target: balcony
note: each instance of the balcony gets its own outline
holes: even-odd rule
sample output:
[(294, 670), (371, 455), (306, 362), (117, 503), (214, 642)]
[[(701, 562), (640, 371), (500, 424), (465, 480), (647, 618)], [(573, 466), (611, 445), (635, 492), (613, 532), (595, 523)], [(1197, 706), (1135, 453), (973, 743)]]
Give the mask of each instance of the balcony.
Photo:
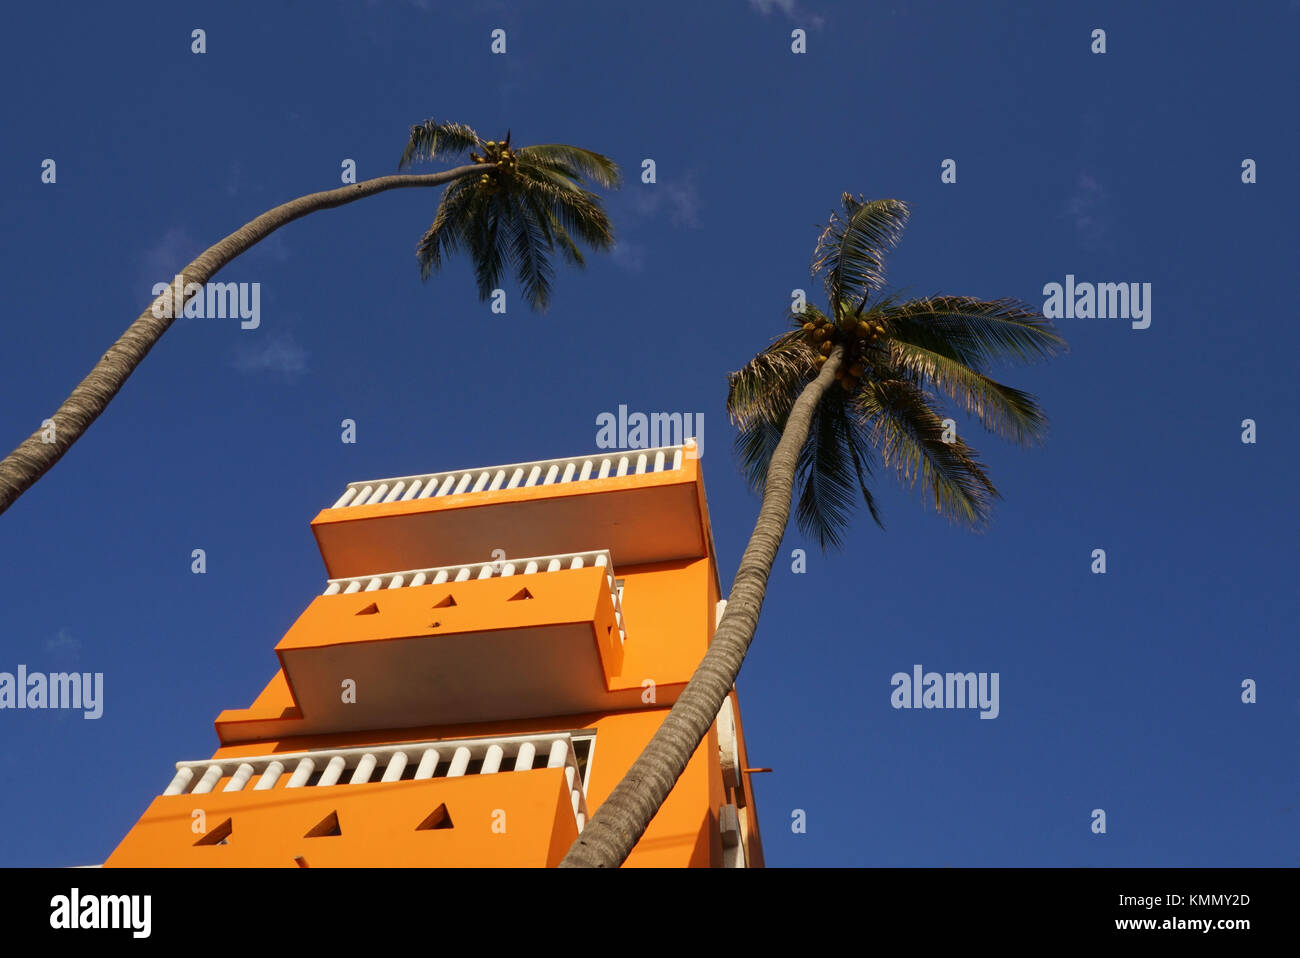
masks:
[(581, 569), (585, 567), (602, 568), (606, 570), (606, 583), (614, 609), (621, 643), (626, 640), (621, 603), (608, 549), (589, 552), (477, 563), (329, 580), (323, 595), (350, 594), (427, 585), (439, 585), (518, 575), (526, 576), (538, 573)]
[[(556, 864), (588, 819), (584, 776), (594, 743), (590, 736), (576, 740), (567, 732), (489, 738), (434, 741), (341, 749), (331, 749), (176, 763), (176, 776), (106, 863), (110, 866), (187, 865), (201, 866), (332, 865), (421, 865)], [(204, 823), (197, 838), (186, 824), (202, 809)], [(500, 830), (489, 829), (495, 815), (501, 822)]]
[(528, 718), (642, 707), (640, 680), (622, 677), (627, 635), (609, 552), (595, 551), (413, 570), (331, 581), (275, 646), (289, 698), (219, 715), (216, 728), (224, 743), (368, 729), (394, 729)]
[(707, 554), (707, 520), (698, 460), (691, 442), (683, 445), (350, 483), (333, 506), (319, 513), (312, 524), (328, 573), (333, 578), (358, 577), (384, 570), (441, 566), (473, 556), (489, 557), (498, 549), (509, 555), (548, 554), (585, 549), (597, 544), (607, 549), (620, 566), (702, 557)]

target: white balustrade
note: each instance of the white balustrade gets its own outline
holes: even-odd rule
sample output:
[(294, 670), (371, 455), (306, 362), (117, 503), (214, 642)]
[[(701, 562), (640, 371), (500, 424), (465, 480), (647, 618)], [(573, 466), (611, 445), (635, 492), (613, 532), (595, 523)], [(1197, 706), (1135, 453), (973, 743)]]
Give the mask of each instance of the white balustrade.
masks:
[(273, 788), (279, 778), (283, 773), (285, 768), (282, 762), (278, 761), (270, 761), (267, 765), (254, 790), (267, 790)]
[[(264, 791), (276, 788), (287, 767), (292, 766), (294, 771), (283, 788), (326, 787), (338, 786), (348, 769), (352, 771), (347, 783), (356, 785), (433, 780), (443, 755), (452, 755), (442, 777), (455, 778), (473, 774), (496, 774), (505, 771), (531, 771), (540, 750), (546, 752), (546, 768), (563, 768), (579, 832), (588, 818), (584, 788), (571, 733), (559, 732), (475, 739), (320, 750), (286, 754), (230, 758), (176, 763), (176, 773), (163, 794), (167, 796), (210, 793), (223, 777), (230, 776), (223, 792)], [(376, 780), (373, 774), (381, 763), (385, 767), (381, 778)], [(420, 758), (412, 775), (407, 771), (415, 756)], [(308, 786), (317, 768), (323, 768), (315, 783)], [(479, 763), (475, 772), (469, 769), (474, 761)], [(250, 789), (254, 776), (259, 776)]]
[(367, 784), (377, 764), (377, 757), (372, 753), (366, 753), (361, 758), (350, 780), (350, 784)]
[(346, 767), (346, 760), (341, 756), (334, 756), (327, 765), (326, 768), (318, 782), (318, 786), (331, 786), (337, 784), (338, 781)]
[(576, 482), (620, 476), (682, 469), (683, 451), (695, 448), (689, 439), (686, 444), (649, 449), (636, 453), (634, 459), (627, 454), (581, 456), (434, 474), (355, 482), (350, 484), (331, 508), (348, 508), (374, 504), (466, 494)]
[(247, 763), (241, 763), (223, 791), (241, 791), (252, 777), (254, 770), (253, 766)]
[(611, 556), (606, 549), (541, 557), (517, 558), (507, 561), (495, 560), (471, 564), (402, 571), (329, 580), (322, 594), (326, 596), (344, 595), (388, 589), (413, 588), (428, 584), (438, 585), (513, 576), (517, 574), (532, 575), (543, 569), (548, 572), (598, 567), (606, 570), (608, 588), (621, 641), (625, 641), (626, 635), (620, 597), (616, 588)]
[(304, 757), (298, 763), (286, 787), (289, 788), (295, 788), (304, 787), (309, 779), (315, 768), (315, 763), (313, 759), (308, 757)]
[(222, 776), (222, 769), (220, 765), (214, 764), (209, 766), (205, 773), (193, 790), (193, 794), (210, 793)]

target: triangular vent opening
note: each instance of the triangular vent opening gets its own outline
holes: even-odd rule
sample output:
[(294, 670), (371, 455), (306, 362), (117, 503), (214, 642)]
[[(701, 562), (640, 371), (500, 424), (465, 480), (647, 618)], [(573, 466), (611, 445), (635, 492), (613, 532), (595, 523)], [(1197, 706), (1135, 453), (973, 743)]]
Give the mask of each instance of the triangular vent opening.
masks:
[(453, 829), (454, 827), (445, 804), (440, 805), (417, 826), (416, 830)]
[(342, 834), (338, 818), (337, 812), (333, 811), (310, 830), (306, 834), (304, 837), (315, 837), (338, 836)]
[(194, 846), (221, 845), (229, 844), (227, 840), (233, 830), (232, 819), (228, 818), (194, 842)]

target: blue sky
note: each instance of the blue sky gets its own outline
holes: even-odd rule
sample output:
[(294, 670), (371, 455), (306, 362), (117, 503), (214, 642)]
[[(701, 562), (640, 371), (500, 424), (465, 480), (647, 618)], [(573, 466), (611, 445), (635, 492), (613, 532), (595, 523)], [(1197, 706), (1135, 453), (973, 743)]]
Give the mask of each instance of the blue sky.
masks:
[[(952, 528), (882, 472), (883, 533), (861, 511), (845, 551), (824, 555), (790, 528), (739, 688), (751, 763), (775, 769), (756, 788), (770, 865), (1298, 865), (1300, 658), (1296, 643), (1295, 369), (1277, 361), (1300, 346), (1291, 303), (1296, 261), (1296, 3), (870, 4), (730, 0), (726, 3), (636, 5), (459, 3), (21, 5), (10, 11), (0, 47), (7, 149), (2, 152), (5, 318), (0, 360), (0, 437), (6, 453), (36, 428), (151, 299), (150, 287), (248, 219), (289, 198), (338, 185), (341, 161), (355, 159), (360, 179), (393, 172), (411, 124), (432, 117), (469, 123), (487, 137), (580, 144), (615, 158), (628, 182), (606, 200), (620, 243), (581, 272), (559, 268), (551, 310), (530, 314), (510, 284), (504, 317), (479, 302), (463, 259), (421, 284), (413, 251), (437, 204), (433, 191), (395, 191), (294, 223), (223, 270), (218, 280), (261, 283), (261, 326), (195, 319), (177, 321), (86, 437), (0, 520), (3, 670), (104, 672), (105, 714), (1, 711), (0, 865), (101, 863), (182, 761), (212, 754), (216, 712), (249, 704), (276, 668), (272, 647), (324, 583), (308, 521), (351, 480), (594, 452), (597, 415), (619, 408), (705, 415), (705, 474), (724, 587), (728, 587), (759, 507), (734, 466), (724, 379), (781, 331), (793, 287), (824, 303), (807, 270), (816, 234), (843, 191), (909, 201), (913, 218), (889, 266), (894, 289), (1042, 302), (1047, 282), (1151, 282), (1151, 327), (1116, 319), (1059, 320), (1072, 352), (1046, 365), (1000, 371), (1005, 381), (1036, 394), (1053, 422), (1045, 448), (1018, 450), (960, 421), (1005, 498), (983, 536)], [(892, 709), (890, 676), (920, 663), (928, 670), (1000, 673), (1000, 712)], [(190, 574), (191, 549), (206, 549), (208, 574)], [(357, 420), (358, 443), (339, 442), (341, 419)], [(507, 54), (489, 54), (493, 28), (507, 30)], [(807, 54), (790, 52), (792, 29), (807, 30)], [(57, 160), (57, 183), (40, 183), (42, 159)], [(207, 53), (189, 52), (193, 28), (207, 31)], [(645, 157), (656, 160), (658, 183), (639, 183)], [(1257, 161), (1258, 183), (1241, 183), (1242, 159)], [(790, 570), (795, 548), (809, 549), (807, 573)], [(957, 183), (940, 183), (945, 158), (957, 160)], [(1258, 682), (1257, 703), (1242, 704), (1242, 680)], [(1106, 54), (1090, 53), (1094, 28), (1106, 30)], [(1090, 572), (1095, 548), (1106, 549), (1107, 574)], [(1245, 418), (1257, 421), (1258, 442), (1240, 441)], [(807, 833), (791, 831), (792, 810), (806, 811)], [(1095, 808), (1107, 812), (1106, 834), (1091, 832)]]

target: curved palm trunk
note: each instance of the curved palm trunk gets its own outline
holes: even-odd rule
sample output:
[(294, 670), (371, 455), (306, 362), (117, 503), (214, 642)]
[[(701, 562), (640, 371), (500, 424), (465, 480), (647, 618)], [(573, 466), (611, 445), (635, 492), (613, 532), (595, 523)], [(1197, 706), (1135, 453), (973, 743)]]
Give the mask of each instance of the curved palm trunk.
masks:
[[(136, 319), (53, 414), (54, 431), (53, 442), (44, 442), (45, 427), (40, 428), (0, 463), (0, 514), (54, 465), (97, 418), (173, 321), (170, 291), (160, 296)], [(182, 270), (183, 283), (206, 284), (223, 266), (284, 225), (316, 211), (334, 208), (381, 192), (401, 188), (437, 186), (479, 171), (478, 165), (467, 165), (434, 174), (383, 176), (332, 190), (306, 195), (283, 204), (255, 218), (202, 253)], [(167, 303), (166, 316), (159, 318), (153, 312), (160, 299)]]
[(789, 518), (797, 460), (809, 433), (813, 412), (840, 365), (843, 350), (837, 345), (817, 376), (795, 401), (768, 469), (760, 512), (753, 532), (745, 550), (721, 621), (704, 657), (652, 739), (608, 798), (601, 804), (561, 863), (560, 867), (619, 867), (636, 845), (715, 720), (725, 697), (734, 685), (757, 626), (768, 580)]

